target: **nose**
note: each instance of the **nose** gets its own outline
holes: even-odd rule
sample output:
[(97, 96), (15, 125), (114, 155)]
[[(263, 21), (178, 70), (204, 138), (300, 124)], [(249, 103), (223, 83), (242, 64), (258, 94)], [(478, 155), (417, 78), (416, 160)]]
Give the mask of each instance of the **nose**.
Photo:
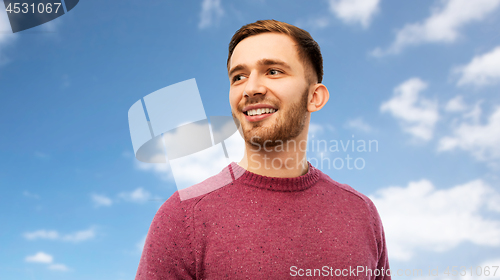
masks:
[(244, 96), (246, 96), (245, 93), (250, 97), (254, 97), (257, 95), (262, 94), (262, 95), (266, 94), (267, 90), (264, 83), (263, 79), (257, 74), (259, 73), (251, 73), (247, 80), (244, 90)]

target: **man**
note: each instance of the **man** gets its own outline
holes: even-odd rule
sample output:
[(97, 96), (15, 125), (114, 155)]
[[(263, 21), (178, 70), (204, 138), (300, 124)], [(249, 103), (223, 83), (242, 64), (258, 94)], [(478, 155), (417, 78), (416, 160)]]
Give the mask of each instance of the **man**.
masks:
[[(208, 184), (221, 183), (215, 190), (193, 198), (181, 200), (178, 191), (164, 203), (155, 216), (147, 236), (136, 279), (287, 279), (299, 276), (324, 277), (342, 277), (348, 279), (390, 279), (387, 253), (383, 228), (375, 206), (368, 198), (346, 185), (337, 183), (306, 161), (306, 145), (310, 114), (321, 109), (329, 99), (328, 89), (322, 83), (322, 58), (318, 45), (306, 31), (282, 22), (267, 19), (244, 26), (232, 36), (227, 63), (230, 85), (229, 98), (233, 117), (245, 141), (245, 156), (239, 163), (232, 163), (220, 173), (199, 184), (203, 188)], [(234, 179), (227, 184), (222, 175), (228, 171)]]

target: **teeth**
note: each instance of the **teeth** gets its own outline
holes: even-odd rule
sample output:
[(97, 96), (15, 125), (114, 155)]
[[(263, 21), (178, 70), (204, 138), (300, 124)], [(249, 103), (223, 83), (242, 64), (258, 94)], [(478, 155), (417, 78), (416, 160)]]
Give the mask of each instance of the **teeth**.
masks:
[(258, 109), (254, 109), (247, 111), (247, 114), (250, 116), (260, 115), (264, 113), (273, 113), (277, 110), (269, 108), (260, 108)]

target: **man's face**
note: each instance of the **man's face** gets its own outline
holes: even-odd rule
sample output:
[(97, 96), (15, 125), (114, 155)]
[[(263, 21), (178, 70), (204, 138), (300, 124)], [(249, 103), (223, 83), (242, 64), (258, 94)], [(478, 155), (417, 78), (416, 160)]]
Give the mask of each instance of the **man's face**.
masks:
[[(294, 41), (287, 35), (276, 33), (264, 33), (249, 37), (241, 41), (235, 48), (229, 63), (230, 92), (229, 96), (232, 114), (236, 124), (240, 123), (245, 141), (253, 145), (257, 144), (268, 147), (275, 146), (295, 138), (303, 131), (307, 118), (307, 104), (309, 85), (305, 77), (305, 68), (299, 58)], [(261, 109), (261, 115), (256, 115), (252, 109), (256, 108), (267, 108), (272, 110), (268, 113)]]

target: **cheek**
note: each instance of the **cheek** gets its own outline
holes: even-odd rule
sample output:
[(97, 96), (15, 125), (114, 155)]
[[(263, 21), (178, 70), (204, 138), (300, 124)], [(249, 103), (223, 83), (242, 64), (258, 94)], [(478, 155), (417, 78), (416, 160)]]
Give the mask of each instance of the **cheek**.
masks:
[(239, 98), (235, 93), (230, 91), (229, 96), (229, 100), (231, 108), (234, 110), (236, 109), (239, 102)]

